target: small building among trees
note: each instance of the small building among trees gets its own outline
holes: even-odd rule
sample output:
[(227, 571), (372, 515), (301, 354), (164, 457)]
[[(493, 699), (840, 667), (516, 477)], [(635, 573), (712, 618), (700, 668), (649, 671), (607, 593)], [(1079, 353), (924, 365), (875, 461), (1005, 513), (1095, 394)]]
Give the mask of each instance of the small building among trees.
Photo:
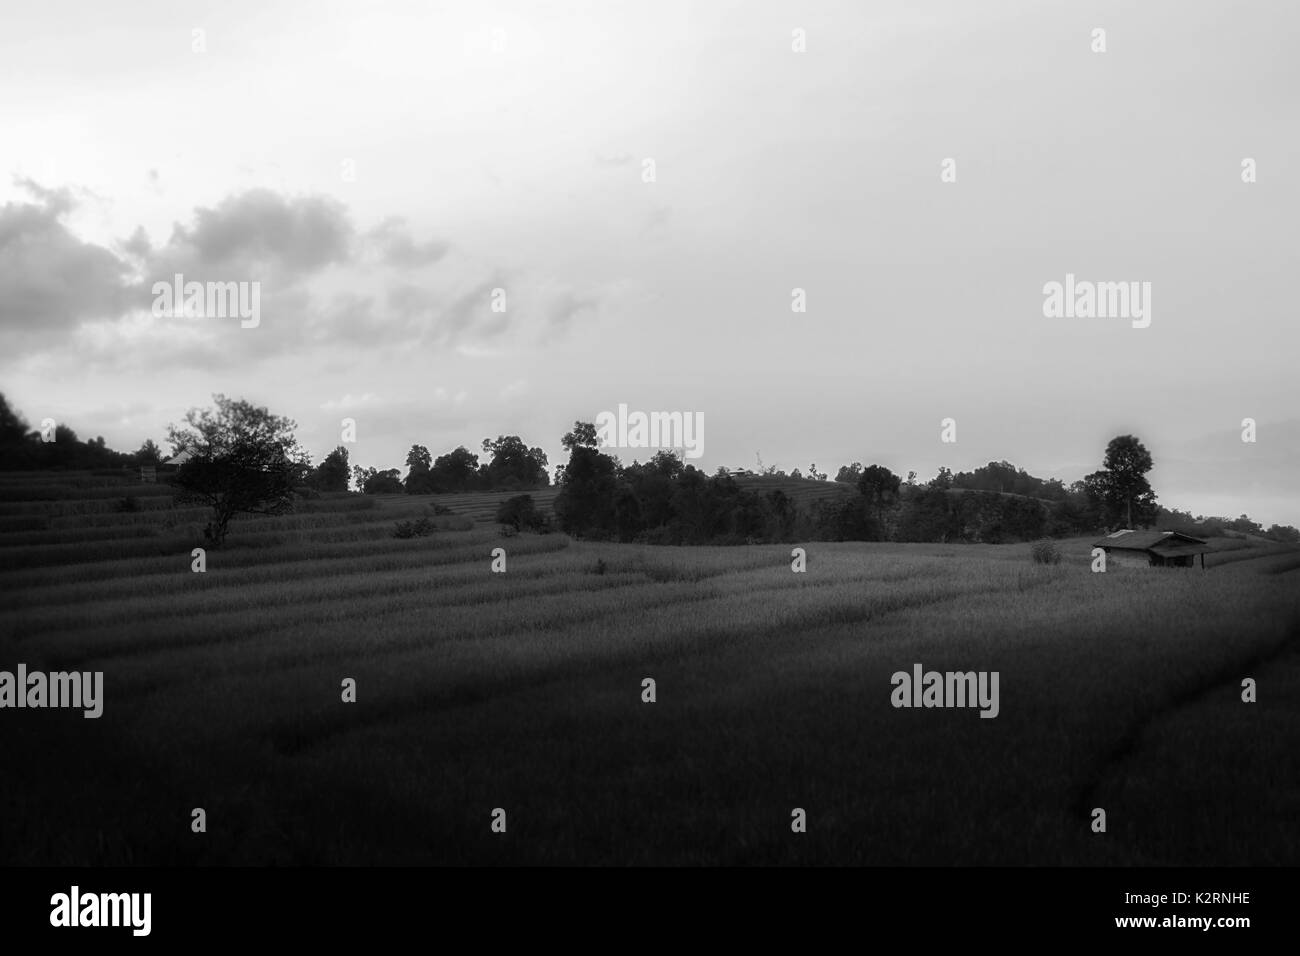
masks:
[(1201, 556), (1201, 566), (1204, 570), (1204, 553), (1215, 550), (1204, 540), (1174, 531), (1140, 531), (1126, 529), (1115, 532), (1093, 543), (1092, 548), (1100, 547), (1107, 553), (1107, 562), (1123, 566), (1184, 567), (1194, 566), (1197, 554)]
[(177, 454), (166, 460), (161, 463), (161, 467), (168, 469), (177, 469), (182, 465), (193, 457), (194, 453), (189, 447), (182, 447)]

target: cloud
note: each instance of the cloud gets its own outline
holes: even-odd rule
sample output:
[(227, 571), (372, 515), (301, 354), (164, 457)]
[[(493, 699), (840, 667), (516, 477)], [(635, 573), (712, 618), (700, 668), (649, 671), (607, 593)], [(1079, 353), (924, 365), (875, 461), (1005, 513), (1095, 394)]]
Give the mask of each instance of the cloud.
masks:
[(566, 289), (558, 293), (549, 303), (546, 308), (546, 328), (542, 336), (547, 339), (567, 334), (576, 317), (585, 312), (597, 309), (600, 299), (594, 295), (582, 295)]
[(368, 238), (376, 245), (384, 262), (397, 269), (412, 269), (436, 263), (447, 254), (450, 245), (438, 240), (430, 240), (420, 244), (414, 241), (405, 227), (404, 220), (395, 217), (386, 220), (368, 234)]
[(124, 283), (129, 271), (126, 263), (108, 249), (78, 239), (62, 221), (77, 205), (69, 189), (47, 189), (30, 180), (18, 178), (15, 183), (38, 200), (34, 203), (10, 202), (0, 208), (0, 337), (20, 340), (59, 339), (82, 321), (123, 308), (126, 300)]
[[(580, 314), (599, 308), (601, 295), (521, 270), (509, 270), (459, 254), (443, 239), (415, 240), (403, 219), (391, 216), (363, 234), (354, 228), (345, 205), (329, 197), (286, 197), (265, 189), (242, 190), (211, 207), (199, 207), (159, 245), (141, 228), (107, 248), (79, 240), (61, 220), (77, 207), (72, 191), (19, 181), (37, 202), (11, 203), (0, 209), (0, 335), (24, 330), (34, 353), (57, 349), (62, 359), (92, 369), (127, 375), (159, 366), (204, 371), (228, 370), (278, 357), (343, 348), (481, 350), (499, 354), (525, 342), (546, 342), (567, 334)], [(153, 316), (154, 284), (171, 282), (178, 273), (187, 282), (258, 283), (261, 319), (256, 328), (242, 329), (237, 318)], [(493, 310), (495, 290), (505, 289), (508, 309)]]
[(135, 259), (142, 260), (147, 258), (152, 252), (152, 245), (142, 226), (138, 227), (128, 239), (120, 241), (119, 246), (125, 254)]
[(146, 285), (151, 286), (154, 280), (167, 280), (178, 271), (197, 281), (224, 281), (275, 277), (282, 284), (300, 280), (332, 264), (348, 262), (355, 233), (343, 205), (335, 199), (319, 196), (286, 198), (266, 189), (254, 189), (226, 198), (214, 208), (196, 208), (191, 226), (177, 223), (167, 244), (155, 250), (145, 265)]

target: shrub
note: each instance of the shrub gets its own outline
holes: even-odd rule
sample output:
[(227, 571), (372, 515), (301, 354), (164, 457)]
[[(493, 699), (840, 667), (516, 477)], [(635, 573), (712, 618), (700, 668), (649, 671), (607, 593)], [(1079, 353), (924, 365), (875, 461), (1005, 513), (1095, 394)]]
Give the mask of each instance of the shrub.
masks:
[(133, 513), (141, 511), (139, 500), (134, 496), (128, 495), (119, 502), (116, 507), (116, 511), (122, 513)]
[(433, 515), (437, 516), (452, 515), (454, 513), (452, 509), (443, 505), (434, 503), (432, 506)]
[(405, 539), (428, 536), (436, 530), (434, 522), (425, 516), (413, 521), (401, 521), (396, 523), (392, 537)]
[(1050, 540), (1041, 540), (1033, 544), (1031, 548), (1031, 555), (1034, 563), (1043, 564), (1058, 564), (1061, 559), (1061, 554), (1055, 543)]
[(550, 519), (538, 510), (530, 494), (513, 496), (500, 505), (496, 514), (496, 521), (506, 526), (515, 532), (526, 531), (545, 533), (550, 531)]

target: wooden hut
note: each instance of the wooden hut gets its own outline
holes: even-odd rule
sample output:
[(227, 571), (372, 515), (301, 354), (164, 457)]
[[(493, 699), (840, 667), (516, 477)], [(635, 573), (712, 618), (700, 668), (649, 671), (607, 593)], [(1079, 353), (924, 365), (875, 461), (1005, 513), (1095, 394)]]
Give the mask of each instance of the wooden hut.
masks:
[(1201, 566), (1204, 570), (1204, 553), (1215, 550), (1203, 540), (1174, 531), (1140, 531), (1125, 529), (1113, 533), (1093, 543), (1092, 548), (1100, 547), (1107, 553), (1107, 562), (1119, 565), (1165, 567), (1193, 567), (1198, 554), (1201, 558)]

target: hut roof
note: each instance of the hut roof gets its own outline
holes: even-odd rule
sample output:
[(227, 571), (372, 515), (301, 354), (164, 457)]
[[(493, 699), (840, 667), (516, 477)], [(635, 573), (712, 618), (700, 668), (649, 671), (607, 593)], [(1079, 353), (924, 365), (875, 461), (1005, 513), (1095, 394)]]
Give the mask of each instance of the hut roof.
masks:
[(1091, 547), (1114, 548), (1128, 550), (1154, 551), (1167, 556), (1176, 556), (1200, 553), (1213, 550), (1205, 540), (1173, 531), (1138, 531), (1126, 529), (1111, 534), (1093, 543)]

